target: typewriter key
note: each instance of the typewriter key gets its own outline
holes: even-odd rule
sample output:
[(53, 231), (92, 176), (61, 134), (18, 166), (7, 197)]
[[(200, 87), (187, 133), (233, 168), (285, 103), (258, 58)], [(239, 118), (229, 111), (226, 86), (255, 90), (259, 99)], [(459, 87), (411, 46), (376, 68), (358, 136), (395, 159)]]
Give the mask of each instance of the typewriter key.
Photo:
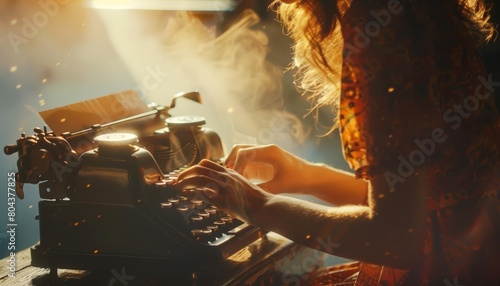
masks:
[(180, 171), (172, 171), (168, 173), (167, 176), (172, 179), (177, 179), (177, 178), (180, 173)]
[(200, 222), (204, 219), (200, 216), (193, 216), (192, 218), (191, 216), (191, 220), (194, 222)]
[(209, 218), (210, 216), (210, 214), (206, 212), (199, 212), (198, 215), (203, 218)]
[(170, 202), (163, 202), (165, 203), (161, 203), (161, 207), (164, 208), (168, 208), (172, 207), (172, 203)]
[(208, 208), (204, 210), (206, 211), (204, 212), (206, 212), (211, 215), (215, 215), (217, 212), (217, 210), (213, 208)]
[(209, 225), (208, 224), (207, 229), (212, 229), (210, 230), (214, 231), (218, 230), (219, 227), (215, 225)]
[(234, 220), (230, 217), (221, 217), (220, 220), (226, 223), (230, 223)]
[(167, 187), (165, 186), (169, 185), (173, 184), (174, 180), (170, 179), (163, 179), (163, 180), (156, 182), (155, 181), (156, 186), (161, 187)]
[(191, 230), (192, 235), (194, 236), (198, 236), (203, 234), (203, 230), (199, 229), (195, 229)]
[(179, 203), (179, 199), (170, 198), (169, 200), (168, 198), (168, 202), (172, 203), (173, 204), (178, 204)]

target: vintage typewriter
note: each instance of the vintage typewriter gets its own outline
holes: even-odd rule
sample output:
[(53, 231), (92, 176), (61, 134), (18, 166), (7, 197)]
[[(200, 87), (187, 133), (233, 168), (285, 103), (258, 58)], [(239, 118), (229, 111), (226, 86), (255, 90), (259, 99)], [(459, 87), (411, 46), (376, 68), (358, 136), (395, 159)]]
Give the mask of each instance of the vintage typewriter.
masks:
[[(222, 163), (224, 154), (220, 138), (217, 134), (204, 126), (204, 118), (196, 116), (170, 116), (168, 111), (175, 106), (177, 99), (184, 98), (202, 103), (198, 92), (176, 94), (170, 106), (148, 105), (149, 111), (106, 123), (96, 122), (83, 130), (58, 133), (35, 127), (33, 135), (22, 134), (15, 145), (4, 146), (5, 154), (19, 153), (16, 191), (20, 198), (24, 197), (23, 184), (39, 184), (40, 201), (39, 206), (40, 242), (31, 249), (32, 266), (53, 269), (78, 269), (99, 270), (127, 268), (127, 271), (153, 271), (162, 272), (193, 271), (202, 266), (220, 262), (265, 234), (265, 231), (231, 217), (212, 205), (195, 189), (175, 191), (170, 186), (180, 171), (204, 159), (209, 159)], [(56, 118), (61, 122), (66, 121), (60, 116)]]

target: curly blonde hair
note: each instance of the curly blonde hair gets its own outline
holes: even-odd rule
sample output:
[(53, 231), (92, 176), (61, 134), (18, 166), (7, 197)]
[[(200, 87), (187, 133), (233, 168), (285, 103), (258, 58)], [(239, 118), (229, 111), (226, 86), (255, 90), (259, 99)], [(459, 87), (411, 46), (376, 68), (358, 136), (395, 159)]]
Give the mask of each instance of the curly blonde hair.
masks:
[[(293, 50), (294, 61), (291, 68), (296, 68), (295, 84), (307, 98), (311, 100), (313, 106), (312, 111), (322, 106), (330, 106), (335, 110), (338, 106), (340, 93), (343, 41), (340, 26), (340, 20), (352, 1), (348, 0), (300, 0), (292, 4), (283, 4), (276, 0), (270, 5), (277, 13), (287, 32), (294, 42)], [(458, 18), (461, 25), (470, 32), (468, 41), (474, 48), (494, 37), (495, 28), (489, 21), (489, 11), (491, 7), (486, 4), (484, 0), (427, 0), (430, 9), (437, 10), (438, 15), (451, 11), (455, 15), (450, 15)], [(442, 17), (437, 21), (446, 21), (446, 17)]]

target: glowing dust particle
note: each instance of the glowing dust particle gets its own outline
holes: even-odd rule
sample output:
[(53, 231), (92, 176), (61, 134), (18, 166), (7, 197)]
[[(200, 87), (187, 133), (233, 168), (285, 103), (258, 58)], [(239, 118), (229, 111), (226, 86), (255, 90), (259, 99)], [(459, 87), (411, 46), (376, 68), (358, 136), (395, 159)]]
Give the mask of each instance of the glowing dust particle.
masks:
[(306, 235), (306, 239), (310, 239), (311, 237), (311, 235)]
[(44, 106), (45, 105), (45, 101), (46, 100), (43, 99), (39, 100), (39, 104), (40, 106)]
[(17, 84), (16, 87), (16, 89), (20, 89), (22, 86), (22, 84)]
[(390, 93), (394, 92), (395, 88), (393, 87), (389, 87), (388, 90), (389, 94)]
[(38, 95), (39, 98), (43, 96), (42, 92), (41, 94), (40, 92)]
[(99, 249), (98, 251), (97, 249), (92, 252), (95, 254), (99, 253)]
[(12, 74), (13, 73), (17, 71), (18, 69), (18, 67), (14, 65), (15, 66), (11, 66), (9, 70)]
[(227, 109), (227, 113), (233, 113), (234, 111), (235, 110), (231, 107)]
[(75, 227), (79, 225), (79, 222), (76, 222), (73, 224)]
[(19, 19), (15, 18), (11, 20), (10, 24), (12, 25), (16, 25), (18, 21), (18, 20)]
[(60, 121), (62, 123), (64, 123), (66, 120), (66, 118), (61, 118)]
[(59, 66), (60, 66), (60, 62), (58, 62), (54, 65)]
[(47, 81), (47, 79), (45, 77), (42, 81), (42, 83), (46, 83)]

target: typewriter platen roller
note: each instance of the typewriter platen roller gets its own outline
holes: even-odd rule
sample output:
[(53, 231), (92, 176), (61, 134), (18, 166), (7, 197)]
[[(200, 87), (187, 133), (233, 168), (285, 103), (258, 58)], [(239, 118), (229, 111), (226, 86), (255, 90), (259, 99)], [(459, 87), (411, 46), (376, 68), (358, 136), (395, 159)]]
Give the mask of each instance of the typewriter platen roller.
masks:
[(200, 117), (169, 118), (166, 127), (158, 129), (152, 135), (139, 137), (132, 133), (116, 132), (95, 136), (95, 147), (78, 155), (63, 136), (58, 136), (46, 130), (37, 129), (35, 135), (21, 137), (15, 145), (5, 147), (6, 154), (19, 153), (17, 178), (21, 195), (23, 183), (39, 183), (40, 197), (39, 208), (40, 242), (31, 249), (32, 265), (37, 267), (102, 270), (125, 267), (139, 271), (158, 272), (187, 270), (192, 271), (203, 265), (214, 264), (223, 260), (265, 234), (262, 230), (231, 217), (209, 203), (198, 189), (175, 191), (171, 186), (180, 171), (204, 158), (215, 160), (221, 159), (223, 152), (218, 134), (203, 128), (204, 119)]

